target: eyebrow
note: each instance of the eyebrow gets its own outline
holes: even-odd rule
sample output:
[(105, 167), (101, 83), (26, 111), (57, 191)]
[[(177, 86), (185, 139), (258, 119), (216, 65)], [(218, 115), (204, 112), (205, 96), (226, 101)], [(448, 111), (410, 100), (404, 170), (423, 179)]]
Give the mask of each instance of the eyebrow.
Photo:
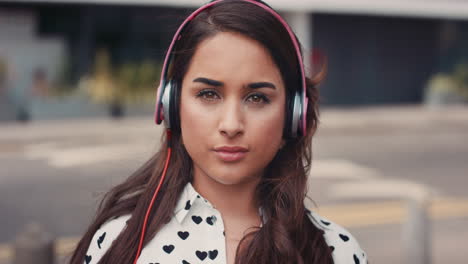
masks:
[(269, 82), (255, 82), (257, 83), (252, 83), (248, 84), (248, 87), (252, 89), (256, 89), (264, 87), (269, 88), (276, 89), (275, 85)]
[[(195, 79), (194, 78), (193, 82), (198, 82), (203, 83), (208, 85), (217, 87), (224, 86), (224, 83), (220, 81), (210, 79), (203, 77), (199, 77)], [(267, 82), (254, 82), (256, 83), (251, 83), (247, 85), (247, 87), (252, 89), (265, 88), (263, 87), (267, 88), (276, 89), (276, 87), (273, 83)]]
[(193, 82), (198, 82), (206, 84), (212, 86), (222, 86), (225, 84), (222, 82), (218, 81), (202, 77), (199, 77), (195, 79), (194, 78)]

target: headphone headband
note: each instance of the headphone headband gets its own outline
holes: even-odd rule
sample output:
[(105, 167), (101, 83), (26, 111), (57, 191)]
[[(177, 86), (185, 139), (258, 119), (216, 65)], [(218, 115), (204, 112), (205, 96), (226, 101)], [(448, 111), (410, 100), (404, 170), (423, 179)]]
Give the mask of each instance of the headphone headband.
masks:
[[(253, 0), (239, 0), (244, 2), (248, 2), (262, 8), (267, 11), (277, 19), (285, 27), (295, 48), (299, 69), (300, 67), (302, 89), (299, 92), (299, 97), (300, 107), (298, 110), (296, 121), (293, 120), (293, 123), (298, 123), (297, 126), (292, 128), (292, 134), (295, 135), (300, 128), (302, 135), (306, 135), (306, 115), (308, 100), (306, 93), (306, 79), (300, 46), (292, 30), (285, 20), (275, 11), (272, 8), (261, 2)], [(163, 98), (166, 88), (169, 83), (166, 79), (167, 76), (168, 66), (172, 59), (172, 52), (175, 44), (181, 37), (180, 33), (190, 21), (203, 11), (225, 0), (214, 0), (200, 7), (187, 17), (179, 27), (175, 34), (167, 51), (162, 69), (159, 86), (157, 91), (157, 95), (155, 109), (155, 121), (158, 125), (164, 120), (169, 118), (167, 111), (163, 105)], [(170, 128), (170, 122), (165, 122), (167, 127)], [(293, 106), (293, 108), (297, 108), (299, 106)]]

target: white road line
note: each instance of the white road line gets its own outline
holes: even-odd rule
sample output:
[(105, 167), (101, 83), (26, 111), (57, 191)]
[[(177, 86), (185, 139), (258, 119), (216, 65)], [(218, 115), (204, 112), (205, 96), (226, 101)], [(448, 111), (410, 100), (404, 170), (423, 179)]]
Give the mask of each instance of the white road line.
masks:
[[(318, 209), (319, 214), (347, 228), (375, 226), (376, 225), (401, 224), (407, 219), (407, 203), (404, 201), (387, 201), (383, 202), (371, 202), (323, 206)], [(445, 220), (455, 218), (463, 218), (468, 217), (468, 199), (464, 198), (444, 198), (433, 199), (429, 204), (428, 209), (431, 220)]]
[(373, 178), (378, 177), (382, 175), (382, 173), (375, 169), (361, 165), (351, 161), (342, 159), (328, 159), (326, 160), (313, 160), (310, 174), (310, 178), (336, 179), (347, 180), (360, 180)]
[(57, 143), (53, 142), (45, 142), (47, 143), (42, 143), (27, 145), (25, 148), (25, 153), (24, 153), (28, 159), (40, 159), (46, 157), (48, 153), (52, 152), (57, 149), (58, 149), (58, 147)]
[(78, 166), (83, 166), (105, 162), (128, 160), (137, 157), (145, 159), (152, 154), (153, 148), (146, 142), (133, 142), (129, 143), (111, 144), (93, 146), (85, 146), (70, 148), (60, 148), (54, 144), (34, 145), (26, 147), (24, 155), (25, 155), (26, 159), (32, 160), (43, 159), (51, 166), (57, 168), (66, 168)]
[(373, 179), (356, 182), (352, 182), (336, 183), (331, 186), (328, 193), (331, 197), (340, 199), (359, 198), (364, 199), (387, 198), (405, 199), (409, 198), (421, 201), (428, 199), (435, 196), (440, 195), (441, 192), (435, 188), (418, 182), (400, 179), (387, 179), (381, 178), (379, 179)]

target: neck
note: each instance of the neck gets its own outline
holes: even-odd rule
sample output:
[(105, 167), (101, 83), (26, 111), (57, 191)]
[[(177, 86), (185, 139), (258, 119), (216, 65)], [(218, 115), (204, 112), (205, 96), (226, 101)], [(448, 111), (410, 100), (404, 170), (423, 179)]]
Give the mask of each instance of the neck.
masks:
[(201, 175), (195, 170), (193, 181), (193, 187), (217, 209), (223, 216), (231, 218), (258, 218), (258, 204), (254, 194), (260, 178), (258, 176), (255, 180), (234, 184), (225, 184), (218, 182), (211, 178), (205, 175)]

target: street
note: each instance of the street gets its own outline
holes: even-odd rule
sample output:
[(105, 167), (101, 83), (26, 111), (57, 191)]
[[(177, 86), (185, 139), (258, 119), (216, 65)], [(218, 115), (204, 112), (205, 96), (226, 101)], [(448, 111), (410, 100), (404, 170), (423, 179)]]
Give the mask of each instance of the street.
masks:
[[(396, 192), (389, 185), (383, 186), (381, 195), (364, 197), (364, 192), (343, 194), (338, 192), (355, 183), (382, 182), (386, 180), (412, 182), (431, 190), (434, 195), (434, 205), (431, 224), (432, 244), (432, 263), (466, 264), (465, 248), (468, 241), (468, 131), (468, 107), (443, 110), (429, 110), (414, 106), (403, 107), (352, 109), (323, 109), (321, 125), (313, 143), (313, 159), (309, 185), (309, 195), (317, 206), (318, 212), (348, 229), (358, 240), (369, 256), (370, 263), (406, 263), (404, 250), (402, 246), (402, 227), (405, 222), (405, 199), (384, 194)], [(66, 239), (73, 241), (82, 234), (92, 218), (102, 196), (110, 187), (119, 183), (150, 157), (158, 148), (161, 128), (153, 125), (151, 116), (119, 121), (88, 120), (35, 122), (26, 125), (10, 124), (0, 125), (0, 208), (2, 223), (0, 230), (0, 263), (10, 263), (11, 251), (8, 246), (27, 223), (37, 222), (52, 235), (62, 241)], [(352, 220), (350, 215), (360, 210), (369, 216)], [(381, 217), (387, 214), (392, 217)]]

